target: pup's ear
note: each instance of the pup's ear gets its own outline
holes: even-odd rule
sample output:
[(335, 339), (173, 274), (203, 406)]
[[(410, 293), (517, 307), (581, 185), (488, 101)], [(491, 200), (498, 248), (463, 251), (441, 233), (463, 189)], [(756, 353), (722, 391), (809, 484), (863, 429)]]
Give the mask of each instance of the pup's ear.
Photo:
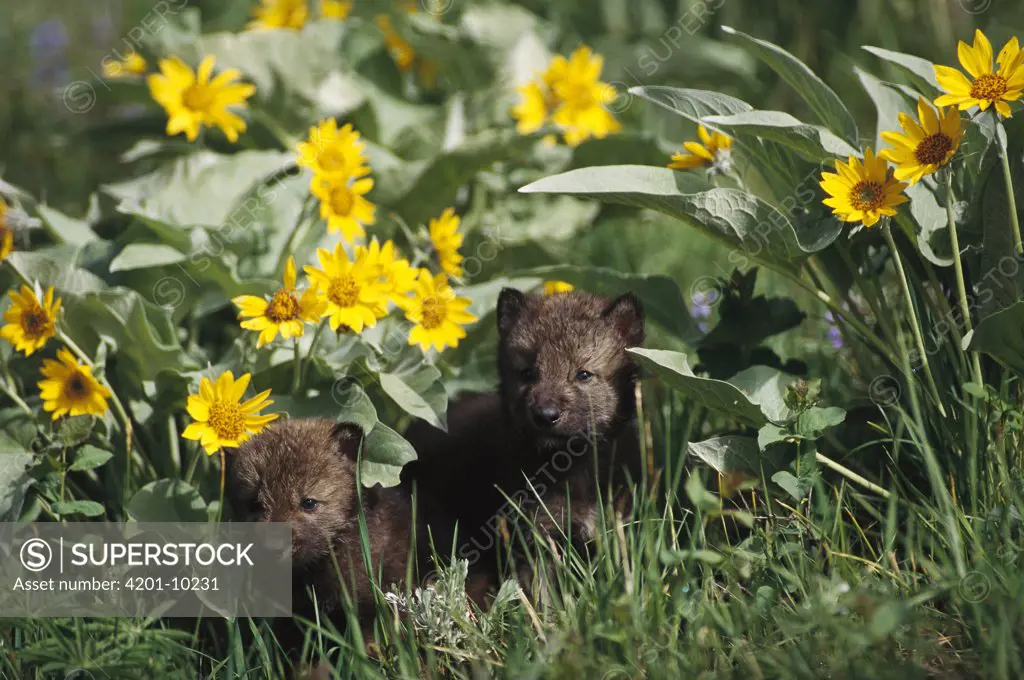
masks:
[(526, 306), (527, 302), (525, 294), (518, 290), (510, 288), (503, 288), (500, 293), (498, 300), (497, 309), (498, 330), (501, 335), (505, 335), (513, 328)]
[(645, 336), (643, 303), (632, 293), (626, 293), (612, 300), (601, 313), (601, 317), (611, 324), (623, 339), (628, 347), (641, 346)]
[(331, 431), (331, 436), (338, 442), (342, 455), (353, 460), (357, 459), (362, 444), (363, 436), (362, 429), (354, 423), (338, 422), (333, 427)]

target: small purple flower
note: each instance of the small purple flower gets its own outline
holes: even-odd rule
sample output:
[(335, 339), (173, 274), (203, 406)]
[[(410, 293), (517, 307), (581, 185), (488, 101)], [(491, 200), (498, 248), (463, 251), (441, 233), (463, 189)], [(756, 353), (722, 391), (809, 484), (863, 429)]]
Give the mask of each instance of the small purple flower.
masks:
[(64, 23), (59, 19), (51, 19), (40, 24), (32, 31), (30, 42), (30, 52), (34, 67), (33, 77), (36, 82), (52, 86), (65, 82), (70, 78), (70, 68), (67, 56), (68, 36)]
[(834, 314), (829, 310), (825, 315), (825, 319), (829, 322), (829, 329), (827, 334), (833, 348), (836, 349), (841, 349), (844, 345), (841, 332), (838, 326), (835, 322)]

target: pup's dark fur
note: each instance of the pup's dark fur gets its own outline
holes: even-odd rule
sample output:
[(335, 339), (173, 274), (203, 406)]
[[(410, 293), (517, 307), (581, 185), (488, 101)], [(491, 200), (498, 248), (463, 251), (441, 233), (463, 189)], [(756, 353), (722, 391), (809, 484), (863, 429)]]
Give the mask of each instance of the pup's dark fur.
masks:
[[(245, 443), (230, 457), (230, 496), (237, 518), (249, 521), (292, 522), (293, 608), (296, 614), (311, 620), (315, 610), (306, 588), (314, 586), (319, 612), (336, 613), (343, 601), (342, 588), (346, 588), (359, 612), (364, 629), (372, 622), (374, 595), (361, 552), (359, 522), (360, 497), (357, 489), (356, 468), (362, 433), (358, 426), (321, 419), (292, 419), (278, 422)], [(361, 489), (361, 504), (368, 530), (373, 573), (380, 574), (380, 585), (384, 588), (404, 581), (411, 540), (413, 512), (411, 498), (401, 487), (389, 488)], [(292, 631), (291, 645), (301, 644)], [(344, 616), (333, 617), (343, 626)]]
[[(588, 541), (596, 529), (598, 481), (603, 489), (623, 463), (635, 472), (639, 456), (632, 421), (636, 411), (634, 391), (637, 369), (624, 348), (641, 344), (645, 335), (641, 303), (631, 293), (612, 300), (582, 291), (541, 297), (505, 288), (500, 295), (498, 309), (500, 389), (497, 393), (467, 396), (450, 404), (447, 435), (420, 422), (406, 433), (416, 448), (420, 459), (407, 470), (425, 492), (449, 503), (449, 511), (460, 520), (460, 556), (473, 560), (489, 554), (495, 543), (499, 515), (515, 520), (500, 489), (516, 501), (528, 501), (536, 491), (564, 530), (567, 506), (571, 506), (573, 534)], [(547, 525), (547, 512), (533, 512), (536, 518)], [(599, 467), (593, 466), (595, 443)]]

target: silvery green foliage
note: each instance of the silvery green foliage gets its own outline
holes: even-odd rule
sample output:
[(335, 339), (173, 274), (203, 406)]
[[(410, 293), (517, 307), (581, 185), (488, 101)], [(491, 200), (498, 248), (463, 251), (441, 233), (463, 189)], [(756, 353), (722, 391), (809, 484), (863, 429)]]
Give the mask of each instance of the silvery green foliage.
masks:
[(466, 582), (469, 564), (467, 560), (456, 560), (451, 566), (440, 571), (437, 580), (424, 588), (418, 588), (408, 597), (398, 592), (394, 586), (384, 597), (398, 615), (410, 618), (416, 631), (423, 634), (430, 645), (445, 649), (463, 649), (473, 631), (487, 639), (499, 629), (507, 613), (518, 598), (518, 588), (515, 581), (510, 580), (503, 583), (492, 605), (486, 614), (475, 611), (466, 593)]

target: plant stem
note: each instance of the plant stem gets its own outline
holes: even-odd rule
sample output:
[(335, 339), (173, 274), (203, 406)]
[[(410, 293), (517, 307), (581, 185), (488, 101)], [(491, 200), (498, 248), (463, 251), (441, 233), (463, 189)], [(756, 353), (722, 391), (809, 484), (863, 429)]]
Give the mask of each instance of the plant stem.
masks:
[[(776, 270), (820, 300), (833, 312), (837, 321), (841, 319), (859, 333), (866, 341), (872, 345), (889, 361), (895, 366), (898, 366), (898, 359), (874, 333), (862, 322), (851, 315), (832, 299), (826, 292), (808, 284), (797, 275), (792, 274), (782, 269)], [(810, 271), (814, 273), (813, 264)]]
[[(121, 424), (125, 438), (126, 454), (126, 464), (124, 484), (124, 491), (127, 491), (132, 458), (133, 440), (133, 426), (130, 418), (123, 404), (105, 375), (98, 378), (101, 384), (105, 386), (111, 393), (111, 402), (114, 412)], [(58, 334), (59, 339), (84, 363), (91, 368), (94, 367), (94, 363), (88, 356), (62, 329)]]
[(225, 491), (226, 462), (224, 448), (219, 449), (220, 467), (219, 490), (219, 501), (217, 517), (217, 522), (220, 522), (223, 514), (223, 510)]
[(17, 406), (31, 418), (34, 420), (35, 414), (30, 408), (11, 387), (7, 384), (6, 380), (0, 379), (0, 390), (9, 397), (16, 406)]
[(291, 388), (291, 392), (293, 395), (297, 395), (300, 387), (302, 374), (302, 357), (299, 342), (299, 338), (295, 337), (293, 340), (294, 351), (293, 366), (293, 378)]
[(1008, 143), (1004, 128), (998, 118), (998, 114), (994, 114), (996, 118), (997, 141), (1007, 194), (1007, 199), (1015, 251), (1017, 254), (1024, 253), (1024, 246), (1022, 242), (1021, 232), (1017, 210), (1008, 153)]
[(327, 319), (323, 318), (318, 326), (308, 351), (302, 362), (302, 379), (305, 379), (305, 368), (306, 364), (311, 358), (315, 356), (321, 342), (322, 336), (324, 329), (327, 325)]
[(946, 418), (946, 413), (931, 370), (929, 358), (924, 346), (919, 322), (909, 284), (895, 241), (891, 233), (891, 226), (887, 223), (882, 228), (883, 234), (889, 247), (892, 258), (899, 278), (910, 315), (911, 326), (915, 343), (922, 362), (927, 382), (933, 398), (936, 402), (941, 416)]
[[(960, 307), (966, 333), (972, 332), (972, 323), (970, 317), (970, 307), (967, 299), (961, 255), (953, 208), (952, 171), (947, 167), (944, 172), (945, 176), (946, 198), (946, 212), (949, 231), (954, 258), (954, 268)], [(974, 381), (979, 385), (983, 384), (980, 360), (977, 352), (971, 352), (972, 371), (974, 376)]]
[(815, 453), (816, 460), (853, 482), (881, 496), (887, 500), (890, 496), (890, 492), (820, 453)]

